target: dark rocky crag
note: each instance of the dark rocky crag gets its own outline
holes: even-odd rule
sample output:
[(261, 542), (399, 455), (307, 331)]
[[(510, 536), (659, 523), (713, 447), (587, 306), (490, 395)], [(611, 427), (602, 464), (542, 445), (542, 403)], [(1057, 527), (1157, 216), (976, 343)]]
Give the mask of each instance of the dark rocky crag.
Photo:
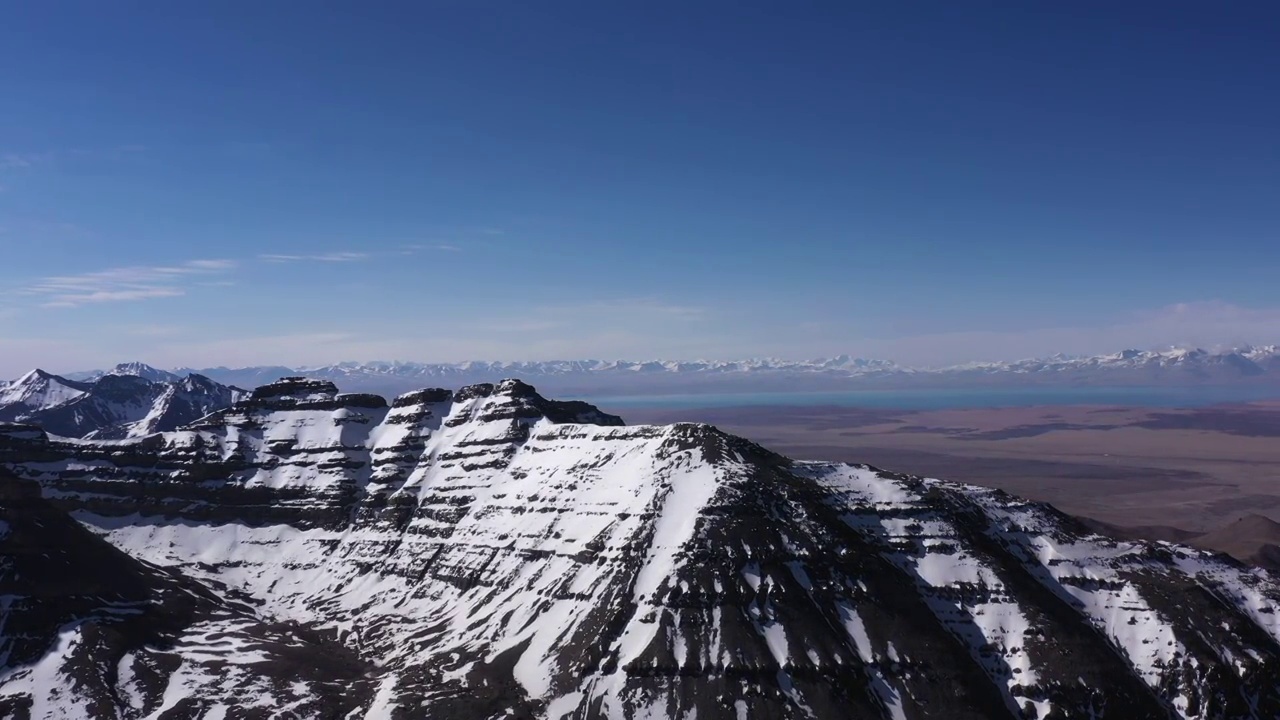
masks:
[[(106, 539), (102, 542), (59, 515), (69, 555), (101, 567), (127, 566), (120, 589), (95, 580), (60, 587), (42, 613), (14, 616), (26, 639), (0, 678), (0, 702), (44, 708), (55, 694), (89, 717), (138, 717), (134, 710), (95, 698), (132, 696), (112, 670), (124, 653), (163, 653), (198, 665), (210, 655), (177, 636), (203, 633), (201, 619), (231, 612), (237, 631), (218, 659), (245, 670), (235, 689), (265, 710), (320, 717), (419, 718), (557, 717), (840, 718), (1259, 718), (1280, 716), (1280, 587), (1270, 575), (1212, 553), (1164, 543), (1110, 540), (1051, 509), (990, 490), (842, 465), (796, 462), (706, 425), (630, 426), (585, 404), (549, 401), (521, 381), (410, 393), (388, 403), (376, 396), (340, 394), (332, 384), (290, 377), (180, 431), (112, 443), (59, 440), (29, 426), (0, 428), (0, 462), (25, 479), (6, 481), (44, 514), (70, 513)], [(118, 602), (145, 603), (165, 637), (127, 633), (111, 650), (76, 650), (100, 690), (88, 692), (64, 675), (28, 671), (64, 657), (58, 629)], [(315, 682), (287, 690), (276, 681), (284, 661), (231, 663), (300, 646), (343, 660), (310, 669)], [(174, 716), (198, 716), (219, 706), (227, 688), (175, 682), (172, 672), (154, 684), (186, 703)], [(16, 557), (53, 540), (24, 529), (26, 550), (0, 548)], [(186, 606), (162, 599), (174, 587), (192, 599)], [(38, 500), (23, 481), (41, 483), (47, 502)], [(353, 688), (339, 702), (326, 692), (336, 685)]]

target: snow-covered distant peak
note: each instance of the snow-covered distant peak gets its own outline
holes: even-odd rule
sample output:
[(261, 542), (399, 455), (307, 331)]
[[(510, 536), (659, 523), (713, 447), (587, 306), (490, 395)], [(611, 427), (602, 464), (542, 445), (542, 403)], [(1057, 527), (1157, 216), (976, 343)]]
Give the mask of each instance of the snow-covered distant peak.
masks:
[(1280, 345), (1274, 344), (1261, 346), (1245, 346), (1235, 349), (1235, 352), (1251, 360), (1262, 360), (1280, 357)]
[(39, 369), (33, 369), (17, 380), (0, 387), (0, 408), (9, 407), (21, 408), (24, 413), (54, 407), (70, 401), (84, 394), (87, 388), (85, 384), (73, 381), (51, 374)]
[(144, 363), (132, 362), (120, 363), (103, 375), (128, 376), (140, 377), (152, 382), (176, 382), (182, 379), (180, 375), (167, 371), (159, 369)]
[(1167, 350), (1158, 353), (1160, 356), (1172, 359), (1180, 359), (1204, 357), (1210, 354), (1206, 350), (1199, 348), (1173, 347)]
[(903, 368), (892, 361), (857, 357), (846, 354), (842, 354), (832, 358), (812, 360), (808, 364), (818, 368), (854, 371), (889, 371), (902, 370)]

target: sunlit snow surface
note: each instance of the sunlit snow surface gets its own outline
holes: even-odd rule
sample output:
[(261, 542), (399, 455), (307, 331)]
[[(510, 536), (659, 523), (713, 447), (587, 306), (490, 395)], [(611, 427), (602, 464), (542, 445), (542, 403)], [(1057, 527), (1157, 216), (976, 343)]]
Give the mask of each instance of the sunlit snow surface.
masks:
[[(789, 461), (703, 425), (621, 427), (554, 421), (529, 410), (517, 386), (503, 385), (486, 395), (434, 396), (386, 407), (333, 406), (332, 398), (307, 398), (287, 408), (236, 409), (193, 430), (164, 434), (161, 453), (236, 465), (221, 478), (201, 481), (215, 494), (269, 489), (303, 517), (314, 510), (335, 521), (250, 523), (134, 511), (117, 502), (97, 503), (67, 477), (103, 477), (104, 497), (129, 484), (192, 483), (168, 470), (123, 467), (119, 454), (45, 462), (25, 469), (82, 521), (129, 554), (232, 592), (263, 621), (291, 621), (328, 634), (372, 663), (359, 717), (378, 718), (427, 706), (487, 716), (470, 698), (494, 692), (515, 715), (631, 717), (749, 717), (769, 713), (800, 717), (935, 717), (951, 701), (958, 716), (1101, 712), (1121, 701), (1096, 695), (1105, 681), (1179, 717), (1223, 717), (1208, 699), (1227, 681), (1254, 688), (1259, 672), (1274, 672), (1280, 628), (1275, 617), (1276, 586), (1270, 577), (1186, 548), (1112, 541), (1086, 533), (1050, 511), (986, 489), (879, 473), (866, 467)], [(217, 686), (248, 688), (261, 652), (228, 620), (190, 626), (168, 652), (181, 659), (151, 717), (185, 696), (223, 697)], [(68, 627), (42, 662), (6, 674), (0, 693), (31, 693), (40, 709), (71, 693), (56, 671), (77, 630)], [(1212, 637), (1179, 602), (1194, 591), (1217, 606)], [(121, 658), (117, 682), (121, 703), (142, 709), (128, 658)], [(288, 692), (263, 692), (275, 713), (311, 692), (304, 682)], [(989, 688), (948, 702), (953, 681)]]

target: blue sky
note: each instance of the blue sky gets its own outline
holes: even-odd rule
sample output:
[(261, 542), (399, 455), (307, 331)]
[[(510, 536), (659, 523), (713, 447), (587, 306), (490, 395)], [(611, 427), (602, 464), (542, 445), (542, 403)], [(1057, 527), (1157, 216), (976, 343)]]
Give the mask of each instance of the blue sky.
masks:
[(162, 365), (308, 364), (348, 359), (419, 360), (867, 355), (923, 364), (1189, 343), (1280, 342), (1280, 54), (1280, 7), (1272, 3), (975, 3), (509, 2), (329, 3), (6, 3), (0, 47), (0, 374), (38, 365), (65, 371), (137, 358)]

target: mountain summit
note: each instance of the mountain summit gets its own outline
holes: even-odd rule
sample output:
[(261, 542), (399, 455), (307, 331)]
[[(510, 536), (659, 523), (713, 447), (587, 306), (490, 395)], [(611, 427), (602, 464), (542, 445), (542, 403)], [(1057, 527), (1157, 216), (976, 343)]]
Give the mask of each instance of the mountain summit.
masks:
[[(586, 404), (551, 401), (519, 381), (419, 391), (396, 398), (341, 394), (328, 382), (293, 378), (266, 387), (182, 430), (110, 443), (59, 440), (27, 425), (0, 428), (0, 463), (19, 477), (0, 501), (5, 513), (69, 513), (125, 555), (109, 561), (133, 584), (95, 589), (25, 577), (14, 595), (41, 599), (7, 605), (6, 642), (24, 644), (0, 673), (0, 702), (41, 717), (220, 717), (242, 707), (250, 714), (337, 718), (743, 718), (1260, 718), (1280, 715), (1280, 586), (1272, 576), (1209, 552), (1169, 544), (1111, 541), (1054, 510), (987, 489), (887, 473), (865, 466), (793, 461), (707, 425), (631, 426)], [(33, 536), (44, 524), (21, 532), (69, 557), (110, 553), (77, 532)], [(146, 636), (134, 609), (149, 613), (165, 636)], [(287, 684), (288, 658), (306, 658), (306, 672)], [(20, 488), (41, 484), (49, 510)]]
[(118, 364), (103, 375), (129, 376), (140, 377), (151, 382), (169, 383), (180, 381), (183, 376), (169, 371), (161, 370), (140, 362), (128, 362)]

